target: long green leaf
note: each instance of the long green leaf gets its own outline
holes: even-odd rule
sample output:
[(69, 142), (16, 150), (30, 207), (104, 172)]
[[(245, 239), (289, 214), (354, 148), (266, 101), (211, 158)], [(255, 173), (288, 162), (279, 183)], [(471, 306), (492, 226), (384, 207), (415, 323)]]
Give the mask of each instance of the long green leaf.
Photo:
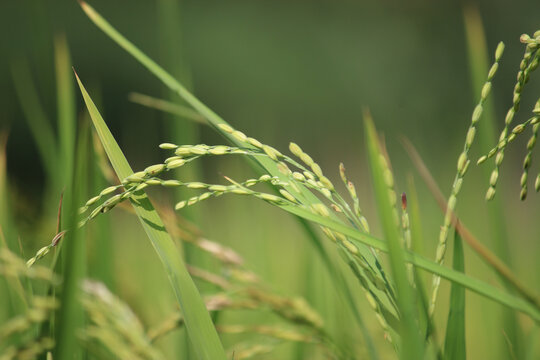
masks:
[(61, 161), (61, 174), (64, 187), (71, 182), (69, 176), (72, 172), (74, 155), (76, 121), (75, 94), (73, 81), (71, 73), (71, 63), (69, 50), (66, 38), (64, 34), (55, 35), (54, 44), (55, 63), (56, 73), (57, 99), (58, 135), (59, 154)]
[[(450, 307), (448, 316), (445, 341), (444, 356), (444, 360), (457, 360), (466, 358), (465, 325), (465, 289), (457, 283), (453, 283), (451, 288), (450, 301)], [(464, 254), (462, 240), (458, 232), (455, 230), (453, 261), (453, 268), (457, 271), (464, 272)]]
[(57, 190), (59, 174), (58, 170), (56, 138), (52, 127), (39, 98), (36, 87), (32, 79), (29, 65), (26, 59), (16, 59), (12, 64), (12, 75), (17, 96), (26, 119), (33, 138), (35, 142), (48, 179), (53, 180), (52, 188)]
[(18, 244), (16, 244), (15, 228), (13, 214), (10, 210), (11, 208), (9, 192), (9, 187), (7, 173), (7, 158), (6, 149), (8, 138), (8, 132), (4, 129), (0, 129), (0, 233), (0, 247), (5, 246), (9, 248), (13, 252), (18, 251)]
[(209, 123), (198, 113), (190, 108), (186, 106), (180, 105), (170, 101), (162, 99), (156, 98), (146, 95), (138, 93), (129, 93), (128, 99), (132, 102), (146, 107), (155, 109), (167, 113), (171, 115), (182, 119), (187, 120), (206, 125)]
[[(7, 132), (0, 131), (0, 251), (4, 248), (19, 254), (20, 250), (16, 240), (16, 232), (14, 222), (10, 211), (9, 196), (9, 191), (7, 178), (6, 148), (8, 136)], [(28, 310), (28, 306), (21, 279), (17, 277), (0, 277), (0, 290), (4, 296), (0, 297), (0, 323), (10, 317), (24, 313)]]
[(401, 323), (400, 334), (402, 339), (400, 351), (403, 359), (423, 359), (423, 342), (416, 321), (416, 303), (413, 291), (408, 279), (404, 253), (402, 246), (397, 223), (397, 211), (391, 197), (391, 191), (395, 197), (393, 183), (390, 179), (392, 175), (387, 164), (383, 165), (386, 161), (381, 152), (376, 130), (371, 118), (367, 112), (364, 117), (366, 137), (369, 159), (375, 193), (375, 197), (389, 251), (390, 264), (397, 291), (397, 299), (401, 317)]
[(73, 230), (66, 234), (66, 238), (63, 242), (61, 254), (64, 266), (61, 270), (64, 278), (60, 297), (62, 306), (58, 309), (58, 328), (56, 336), (57, 345), (55, 349), (55, 359), (61, 360), (84, 359), (84, 351), (77, 339), (77, 335), (82, 329), (84, 322), (84, 311), (79, 300), (80, 288), (82, 280), (86, 275), (86, 239), (84, 231), (76, 228), (77, 220), (77, 209), (80, 203), (89, 196), (87, 187), (88, 161), (88, 126), (81, 128), (78, 135), (76, 156), (77, 155), (76, 167), (71, 166), (75, 174), (65, 174), (65, 178), (73, 180), (67, 191), (66, 200), (66, 209), (63, 213), (67, 227)]
[[(212, 323), (208, 312), (193, 281), (190, 276), (178, 251), (169, 235), (166, 231), (162, 221), (143, 190), (136, 193), (131, 202), (142, 224), (145, 231), (160, 259), (166, 271), (173, 290), (185, 319), (185, 324), (191, 341), (199, 359), (204, 360), (225, 360), (226, 356), (216, 331)], [(77, 80), (93, 123), (111, 163), (119, 178), (123, 179), (134, 173), (99, 112), (77, 75)]]
[[(476, 293), (501, 304), (522, 312), (528, 315), (536, 321), (540, 321), (540, 310), (520, 298), (500, 290), (480, 280), (468, 276), (464, 274), (437, 264), (435, 262), (413, 252), (405, 251), (404, 254), (405, 261), (410, 263), (431, 273), (451, 281), (462, 285), (466, 288)], [(389, 252), (388, 244), (386, 242), (352, 228), (332, 219), (320, 216), (300, 207), (290, 204), (278, 205), (282, 209), (296, 215), (340, 233), (348, 237), (356, 245), (364, 244), (384, 252)]]
[[(420, 212), (419, 202), (414, 179), (410, 172), (407, 177), (408, 188), (406, 199), (406, 205), (410, 218), (411, 240), (411, 251), (420, 255), (424, 255), (423, 247), (424, 243), (423, 239)], [(425, 279), (419, 269), (415, 267), (414, 275), (414, 279), (416, 287), (416, 293), (419, 300), (419, 313), (420, 317), (419, 324), (421, 328), (425, 328), (425, 337), (428, 338), (434, 334), (434, 325), (432, 320), (429, 315), (428, 306), (428, 300), (425, 289)], [(432, 345), (437, 346), (437, 342), (433, 340)]]

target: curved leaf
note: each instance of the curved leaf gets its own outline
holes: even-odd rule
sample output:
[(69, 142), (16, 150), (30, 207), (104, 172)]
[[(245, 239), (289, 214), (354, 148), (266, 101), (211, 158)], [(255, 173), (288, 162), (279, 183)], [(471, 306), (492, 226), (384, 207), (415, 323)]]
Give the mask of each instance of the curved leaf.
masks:
[[(142, 225), (160, 259), (166, 271), (173, 290), (185, 319), (185, 324), (194, 349), (200, 360), (225, 360), (226, 356), (221, 343), (209, 314), (194, 283), (187, 270), (178, 250), (166, 230), (161, 219), (144, 192), (140, 191), (130, 200)], [(119, 178), (123, 179), (132, 174), (133, 171), (89, 95), (77, 75), (77, 80), (93, 123), (105, 150)]]

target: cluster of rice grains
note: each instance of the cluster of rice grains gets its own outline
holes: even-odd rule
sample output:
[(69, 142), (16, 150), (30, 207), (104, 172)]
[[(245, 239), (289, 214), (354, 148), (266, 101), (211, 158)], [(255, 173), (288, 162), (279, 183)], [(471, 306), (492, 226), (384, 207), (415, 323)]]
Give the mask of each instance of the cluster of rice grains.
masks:
[(154, 348), (140, 321), (128, 306), (110, 292), (102, 283), (86, 280), (82, 285), (81, 301), (89, 317), (89, 324), (81, 333), (84, 342), (90, 348), (112, 354), (115, 358), (124, 359), (157, 360), (166, 359), (158, 350)]
[[(83, 227), (87, 222), (100, 214), (108, 211), (126, 199), (136, 199), (137, 193), (149, 186), (177, 187), (181, 186), (191, 189), (201, 190), (201, 194), (179, 202), (175, 206), (176, 211), (212, 197), (216, 197), (226, 194), (249, 195), (278, 206), (294, 206), (301, 207), (319, 216), (337, 219), (344, 215), (346, 221), (362, 231), (368, 233), (369, 225), (360, 208), (356, 190), (352, 182), (347, 179), (344, 166), (340, 165), (339, 172), (352, 200), (351, 205), (337, 192), (333, 184), (323, 173), (319, 165), (295, 143), (290, 144), (290, 150), (300, 161), (285, 155), (273, 148), (243, 134), (228, 125), (222, 124), (220, 128), (245, 145), (245, 147), (194, 145), (178, 145), (167, 143), (159, 145), (163, 149), (173, 151), (174, 155), (168, 158), (161, 164), (153, 165), (124, 179), (121, 185), (111, 186), (89, 200), (80, 210), (81, 215), (90, 212), (78, 225)], [(368, 301), (375, 313), (385, 333), (385, 338), (392, 342), (397, 335), (396, 330), (388, 324), (396, 324), (399, 317), (393, 288), (386, 276), (379, 261), (377, 252), (369, 248), (360, 248), (340, 233), (321, 226), (323, 232), (339, 246), (340, 253), (351, 268), (365, 290)], [(204, 156), (221, 156), (223, 155), (239, 155), (264, 157), (271, 160), (280, 172), (281, 176), (271, 176), (266, 174), (254, 179), (238, 182), (226, 177), (228, 185), (162, 179), (163, 175), (168, 171), (185, 165)], [(263, 183), (271, 184), (281, 196), (253, 190), (254, 186)], [(393, 179), (388, 170), (389, 187), (393, 191)], [(396, 209), (396, 226), (400, 226)]]
[[(509, 130), (512, 122), (520, 107), (522, 91), (524, 87), (529, 81), (531, 73), (538, 67), (540, 59), (540, 31), (536, 31), (533, 38), (527, 35), (522, 35), (520, 40), (527, 45), (521, 62), (513, 92), (512, 104), (506, 114), (503, 130), (495, 147), (477, 160), (478, 165), (495, 156), (495, 167), (491, 174), (489, 181), (489, 187), (486, 194), (486, 201), (494, 198), (499, 177), (499, 170), (504, 158), (504, 152), (508, 144), (514, 141), (519, 134), (523, 133), (527, 126), (531, 126), (532, 133), (527, 144), (527, 151), (523, 163), (523, 171), (520, 183), (521, 187), (520, 198), (525, 200), (528, 190), (528, 177), (533, 151), (540, 126), (540, 100), (537, 101), (532, 111), (533, 115), (529, 119)], [(441, 228), (436, 255), (436, 260), (439, 264), (443, 263), (446, 251), (448, 234), (456, 206), (457, 197), (461, 188), (464, 176), (470, 164), (469, 151), (474, 140), (477, 126), (483, 111), (483, 105), (491, 89), (491, 82), (498, 68), (499, 61), (504, 50), (504, 43), (499, 43), (495, 53), (495, 61), (490, 70), (486, 81), (482, 89), (481, 97), (472, 114), (471, 124), (467, 133), (463, 151), (458, 159), (456, 176), (452, 188), (443, 224)], [(440, 280), (440, 276), (434, 276), (430, 304), (430, 313), (434, 311)], [(536, 192), (540, 191), (540, 174), (538, 174), (535, 183)]]
[[(509, 132), (510, 126), (516, 114), (520, 110), (521, 97), (523, 89), (528, 82), (533, 71), (537, 69), (540, 59), (540, 31), (536, 31), (532, 37), (526, 34), (522, 35), (520, 39), (525, 45), (525, 52), (521, 61), (516, 81), (513, 92), (512, 104), (506, 114), (504, 127), (500, 134), (498, 144), (485, 155), (479, 158), (478, 165), (495, 156), (495, 166), (490, 178), (490, 185), (486, 195), (486, 200), (491, 200), (495, 196), (497, 183), (499, 176), (499, 170), (504, 158), (504, 152), (508, 144), (514, 141), (518, 135), (522, 133), (528, 125), (532, 127), (532, 133), (527, 144), (527, 151), (523, 163), (523, 171), (520, 182), (521, 187), (520, 198), (524, 201), (528, 192), (528, 175), (531, 162), (532, 154), (536, 141), (539, 129), (540, 105), (540, 99), (536, 104), (533, 110), (533, 116), (522, 123), (516, 126)], [(537, 192), (540, 191), (540, 172), (535, 179), (535, 188)]]
[[(271, 352), (279, 345), (285, 342), (299, 342), (318, 346), (331, 359), (344, 358), (342, 351), (327, 333), (321, 316), (302, 298), (292, 298), (276, 294), (253, 273), (243, 266), (244, 260), (233, 250), (203, 237), (188, 234), (183, 230), (172, 227), (172, 231), (184, 231), (182, 239), (191, 243), (219, 262), (223, 268), (220, 275), (189, 265), (188, 270), (193, 277), (214, 285), (217, 291), (204, 297), (208, 311), (240, 310), (271, 311), (283, 320), (285, 324), (261, 324), (251, 325), (231, 324), (218, 326), (218, 332), (232, 334), (245, 333), (256, 337), (233, 346), (228, 354), (239, 360)], [(104, 284), (86, 279), (82, 284), (80, 298), (89, 320), (88, 324), (79, 334), (81, 342), (96, 355), (126, 359), (148, 359), (157, 360), (166, 358), (154, 345), (156, 341), (184, 325), (183, 315), (178, 311), (167, 316), (165, 320), (146, 330), (134, 312), (120, 299), (109, 291)], [(30, 329), (32, 324), (47, 321), (49, 311), (58, 307), (57, 301), (53, 297), (43, 298), (34, 297), (35, 308), (29, 309), (28, 314), (13, 319), (0, 328), (0, 339), (9, 339), (11, 335)], [(26, 276), (58, 283), (56, 276), (48, 269), (37, 265), (27, 266), (23, 260), (10, 253), (0, 251), (0, 258), (5, 263), (0, 263), (0, 274), (7, 276)], [(24, 348), (16, 349), (11, 346), (3, 359), (31, 359), (36, 354), (52, 348), (55, 342), (46, 337), (26, 344)]]

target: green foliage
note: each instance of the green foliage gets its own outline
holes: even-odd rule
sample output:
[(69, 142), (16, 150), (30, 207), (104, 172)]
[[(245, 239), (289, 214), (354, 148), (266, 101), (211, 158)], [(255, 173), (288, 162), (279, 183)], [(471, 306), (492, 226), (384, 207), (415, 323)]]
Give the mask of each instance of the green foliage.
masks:
[[(192, 94), (188, 67), (179, 46), (179, 4), (162, 1), (157, 8), (163, 45), (160, 55), (170, 74), (123, 36), (86, 2), (80, 5), (92, 22), (166, 86), (165, 100), (133, 93), (130, 100), (190, 121), (169, 126), (176, 143), (162, 143), (160, 149), (169, 153), (166, 159), (135, 173), (81, 80), (75, 75), (87, 109), (79, 125), (66, 36), (54, 36), (57, 125), (53, 126), (25, 58), (11, 62), (14, 85), (47, 176), (47, 199), (56, 199), (65, 186), (65, 199), (56, 216), (56, 236), (25, 262), (24, 250), (31, 246), (18, 240), (18, 229), (12, 217), (5, 163), (5, 135), (0, 133), (0, 290), (7, 295), (0, 298), (0, 359), (44, 357), (57, 359), (161, 359), (170, 358), (227, 359), (264, 359), (271, 353), (277, 358), (344, 359), (397, 357), (401, 359), (463, 359), (474, 342), (465, 333), (465, 323), (471, 315), (465, 300), (466, 289), (505, 308), (510, 353), (532, 358), (537, 354), (536, 327), (526, 339), (516, 317), (521, 312), (525, 323), (540, 323), (539, 297), (501, 260), (478, 245), (457, 216), (457, 199), (470, 163), (472, 142), (485, 129), (480, 124), (482, 112), (490, 118), (495, 114), (487, 100), (504, 46), (499, 44), (490, 70), (472, 45), (479, 38), (476, 20), (467, 20), (474, 84), (480, 94), (474, 109), (448, 201), (442, 198), (444, 216), (434, 260), (426, 257), (431, 224), (422, 217), (423, 193), (416, 190), (411, 175), (408, 179), (409, 202), (403, 193), (400, 214), (397, 193), (400, 179), (392, 169), (390, 157), (369, 113), (363, 117), (367, 159), (372, 178), (372, 192), (379, 216), (368, 221), (370, 214), (343, 164), (338, 167), (342, 184), (335, 184), (317, 161), (296, 143), (289, 143), (290, 155), (236, 129)], [(293, 258), (309, 297), (286, 295), (263, 281), (235, 250), (207, 238), (196, 225), (207, 222), (216, 229), (234, 219), (235, 212), (207, 214), (203, 202), (225, 195), (256, 199), (288, 214), (302, 226), (299, 236), (277, 228), (278, 237), (310, 240)], [(540, 60), (540, 35), (521, 37), (526, 47), (512, 101), (499, 141), (479, 162), (495, 157), (496, 165), (487, 198), (493, 198), (505, 149), (528, 127), (532, 128), (523, 165), (521, 199), (527, 196), (529, 170), (538, 132), (539, 104), (533, 110), (533, 117), (508, 130), (520, 104), (523, 89)], [(233, 180), (225, 166), (224, 182), (202, 181), (201, 160), (207, 157), (226, 164), (229, 157), (240, 157), (252, 165), (255, 175)], [(505, 291), (465, 272), (464, 239), (501, 277)], [(440, 339), (435, 308), (440, 279), (448, 280), (451, 290), (445, 336)], [(141, 223), (149, 245), (136, 262), (137, 274), (128, 266), (131, 247), (139, 246), (127, 225), (136, 217)], [(227, 145), (198, 144), (198, 126), (205, 123), (227, 140)], [(249, 224), (240, 224), (258, 252), (270, 258), (265, 242)], [(452, 269), (443, 265), (448, 233), (455, 229)], [(49, 235), (55, 224), (48, 200), (44, 218)], [(423, 279), (425, 275), (433, 276), (433, 290), (428, 302)], [(497, 240), (497, 251), (509, 247), (508, 236), (501, 232)], [(508, 209), (499, 203), (490, 220), (503, 218)], [(160, 261), (152, 271), (151, 245)], [(278, 247), (277, 260), (287, 259), (287, 251)], [(479, 140), (485, 149), (491, 136), (482, 134)], [(146, 275), (155, 288), (144, 288)], [(106, 217), (111, 226), (98, 223)], [(176, 214), (168, 200), (174, 198)], [(189, 346), (177, 340), (189, 338)], [(315, 298), (325, 292), (324, 300)]]
[[(145, 231), (162, 262), (176, 297), (184, 315), (187, 328), (196, 353), (200, 359), (225, 359), (223, 348), (198, 292), (172, 240), (168, 234), (159, 216), (145, 194), (140, 190), (134, 192), (131, 201)], [(120, 178), (126, 178), (133, 174), (132, 170), (83, 85), (77, 77), (78, 82), (93, 123), (113, 167)]]

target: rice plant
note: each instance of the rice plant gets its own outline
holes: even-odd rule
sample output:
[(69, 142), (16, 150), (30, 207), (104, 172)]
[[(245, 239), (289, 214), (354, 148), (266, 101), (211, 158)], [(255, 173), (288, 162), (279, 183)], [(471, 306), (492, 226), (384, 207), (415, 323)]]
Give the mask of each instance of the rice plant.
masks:
[[(227, 141), (222, 144), (187, 143), (166, 139), (158, 147), (167, 154), (160, 162), (134, 171), (85, 86), (83, 71), (73, 73), (88, 112), (76, 127), (72, 83), (66, 79), (70, 61), (66, 43), (61, 36), (56, 42), (58, 90), (58, 137), (50, 127), (24, 63), (14, 63), (13, 75), (23, 107), (36, 111), (27, 115), (54, 192), (67, 185), (65, 198), (48, 221), (57, 225), (51, 240), (29, 257), (18, 249), (12, 223), (2, 211), (2, 227), (11, 230), (0, 236), (0, 284), (5, 290), (8, 317), (0, 324), (0, 359), (29, 359), (33, 358), (158, 359), (174, 358), (221, 359), (268, 359), (285, 346), (291, 346), (290, 359), (355, 359), (359, 358), (442, 359), (462, 359), (467, 357), (467, 291), (507, 309), (519, 331), (508, 335), (510, 354), (533, 358), (539, 353), (535, 347), (540, 319), (540, 299), (535, 290), (466, 228), (469, 219), (458, 217), (458, 200), (472, 162), (472, 151), (505, 46), (501, 41), (496, 48), (491, 67), (486, 74), (456, 166), (449, 196), (446, 200), (413, 146), (406, 141), (406, 147), (441, 208), (443, 216), (434, 254), (426, 255), (422, 234), (428, 227), (421, 219), (415, 183), (409, 177), (409, 189), (400, 196), (390, 156), (368, 110), (363, 115), (366, 154), (378, 216), (368, 215), (353, 179), (342, 162), (334, 171), (327, 171), (297, 143), (291, 141), (287, 150), (277, 149), (231, 125), (189, 91), (189, 87), (171, 75), (126, 38), (86, 2), (80, 2), (83, 11), (95, 25), (182, 100), (182, 104), (134, 93), (130, 100), (214, 129)], [(287, 214), (302, 226), (304, 234), (331, 281), (330, 287), (317, 290), (333, 293), (347, 315), (338, 331), (327, 324), (331, 321), (305, 298), (277, 291), (246, 265), (246, 259), (217, 239), (208, 239), (198, 225), (200, 212), (188, 212), (211, 201), (238, 196), (260, 201)], [(157, 321), (144, 312), (153, 305), (124, 300), (116, 294), (109, 271), (92, 280), (99, 263), (86, 253), (89, 243), (101, 235), (113, 242), (113, 233), (102, 221), (114, 214), (138, 220), (155, 254), (145, 253), (158, 259), (174, 305)], [(509, 109), (498, 142), (476, 162), (480, 165), (495, 156), (495, 167), (490, 176), (486, 200), (494, 199), (506, 148), (530, 127), (520, 184), (520, 199), (527, 198), (531, 167), (540, 123), (540, 100), (531, 111), (533, 116), (509, 130), (519, 109), (522, 93), (539, 61), (540, 32), (519, 38), (525, 47)], [(205, 181), (198, 165), (208, 157), (220, 162), (232, 157), (244, 158), (251, 166), (252, 176), (238, 180), (224, 173), (221, 182)], [(465, 244), (500, 278), (502, 288), (467, 272)], [(122, 262), (123, 255), (101, 238), (95, 257)], [(443, 326), (440, 319), (441, 280), (450, 282), (449, 309)], [(516, 333), (529, 332), (528, 350), (513, 349)], [(452, 266), (445, 266), (449, 238), (454, 240)], [(175, 202), (172, 206), (161, 198), (150, 200), (154, 188)], [(4, 191), (5, 168), (0, 161), (0, 194)], [(431, 288), (425, 286), (425, 274), (432, 276)], [(238, 311), (246, 314), (240, 322), (232, 315)], [(50, 158), (62, 157), (60, 170)], [(138, 287), (136, 282), (121, 285), (129, 290)], [(366, 325), (365, 318), (376, 321), (376, 327)], [(540, 191), (540, 174), (535, 181), (536, 192)], [(194, 133), (196, 128), (191, 124), (185, 130)], [(340, 178), (343, 184), (334, 184), (333, 177)], [(90, 175), (99, 177), (99, 181), (89, 181)], [(9, 209), (10, 204), (2, 203), (2, 209)]]

